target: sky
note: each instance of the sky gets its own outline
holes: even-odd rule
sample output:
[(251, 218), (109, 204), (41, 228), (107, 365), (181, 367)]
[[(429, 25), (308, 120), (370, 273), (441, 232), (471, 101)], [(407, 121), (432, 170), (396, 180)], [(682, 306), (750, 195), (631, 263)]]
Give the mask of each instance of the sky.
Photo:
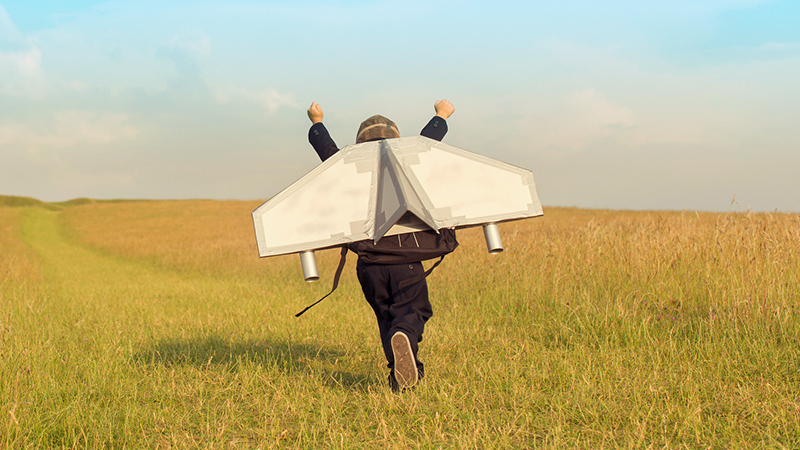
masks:
[(306, 137), (310, 124), (305, 111), (314, 100), (323, 107), (325, 124), (340, 147), (353, 143), (361, 120), (378, 113), (395, 120), (403, 136), (416, 135), (434, 114), (433, 103), (444, 98), (455, 106), (445, 143), (532, 170), (545, 212), (548, 206), (649, 210), (800, 212), (800, 3), (796, 1), (718, 0), (632, 1), (316, 1), (60, 1), (0, 0), (0, 195), (28, 196), (47, 201), (93, 198), (266, 200), (320, 164)]

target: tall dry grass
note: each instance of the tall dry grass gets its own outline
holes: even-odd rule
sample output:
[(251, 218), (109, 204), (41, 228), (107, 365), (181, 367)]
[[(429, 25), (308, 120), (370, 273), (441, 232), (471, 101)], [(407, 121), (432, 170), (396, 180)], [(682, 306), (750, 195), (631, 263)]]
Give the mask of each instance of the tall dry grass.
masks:
[(199, 270), (208, 273), (234, 273), (258, 270), (258, 262), (255, 235), (249, 213), (262, 202), (196, 200), (192, 201), (146, 201), (87, 205), (66, 209), (63, 213), (63, 220), (70, 234), (82, 243), (121, 257), (141, 259), (175, 269)]
[[(639, 212), (549, 208), (544, 218), (500, 225), (508, 251), (496, 258), (484, 254), (480, 247), (481, 238), (478, 230), (464, 230), (459, 233), (470, 250), (460, 250), (448, 258), (448, 265), (473, 268), (496, 267), (507, 269), (510, 281), (536, 273), (536, 280), (530, 280), (537, 296), (556, 297), (574, 301), (596, 298), (636, 298), (653, 301), (684, 298), (705, 299), (714, 307), (728, 312), (732, 304), (763, 308), (766, 303), (789, 299), (796, 295), (788, 286), (797, 285), (796, 257), (800, 244), (800, 216), (792, 214)], [(264, 263), (258, 261), (250, 213), (260, 202), (180, 201), (88, 205), (64, 210), (62, 219), (75, 238), (84, 243), (115, 255), (148, 260), (172, 268), (186, 268), (212, 273), (257, 272)]]
[(689, 301), (691, 306), (711, 307), (707, 312), (713, 316), (715, 310), (728, 314), (735, 308), (748, 308), (754, 312), (774, 312), (773, 307), (785, 307), (794, 301), (798, 284), (798, 251), (800, 247), (800, 216), (792, 214), (720, 214), (673, 212), (626, 212), (552, 209), (542, 221), (510, 226), (506, 264), (535, 273), (542, 282), (531, 280), (538, 290), (538, 296), (576, 302), (603, 300), (637, 302)]
[(14, 295), (13, 287), (33, 285), (37, 284), (40, 273), (37, 255), (22, 241), (22, 232), (19, 221), (20, 217), (20, 209), (0, 207), (0, 255), (0, 295)]
[(34, 388), (29, 363), (31, 342), (26, 339), (31, 336), (31, 318), (41, 307), (40, 299), (42, 278), (40, 259), (22, 239), (21, 209), (0, 207), (0, 362), (0, 413), (0, 448), (5, 447), (19, 428), (19, 420), (17, 415), (27, 402), (25, 394)]
[(296, 256), (258, 259), (249, 213), (259, 202), (155, 201), (107, 204), (89, 202), (54, 212), (0, 208), (0, 241), (12, 256), (0, 256), (6, 270), (4, 293), (18, 292), (1, 314), (14, 318), (3, 332), (3, 355), (17, 355), (0, 364), (3, 409), (14, 412), (14, 420), (0, 423), (8, 447), (293, 448), (795, 448), (800, 446), (800, 402), (797, 396), (800, 368), (800, 323), (796, 296), (800, 285), (800, 216), (793, 214), (639, 212), (546, 208), (544, 218), (500, 224), (506, 252), (488, 256), (480, 229), (460, 230), (460, 247), (428, 278), (434, 310), (420, 348), (427, 375), (417, 390), (398, 396), (390, 393), (373, 321), (353, 275), (353, 255), (338, 292), (298, 320), (292, 314), (328, 290), (339, 252), (326, 250), (318, 258), (323, 280), (310, 286), (303, 282)]

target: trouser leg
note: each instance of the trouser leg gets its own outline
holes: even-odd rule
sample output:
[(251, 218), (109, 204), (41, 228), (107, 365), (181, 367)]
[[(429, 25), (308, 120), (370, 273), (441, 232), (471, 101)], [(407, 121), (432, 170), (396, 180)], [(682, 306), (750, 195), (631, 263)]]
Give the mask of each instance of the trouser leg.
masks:
[(428, 295), (427, 285), (425, 279), (401, 290), (398, 285), (404, 280), (422, 274), (424, 270), (421, 263), (394, 265), (367, 264), (358, 261), (357, 272), (365, 297), (376, 315), (383, 349), (390, 368), (394, 369), (394, 359), (391, 344), (391, 338), (397, 331), (402, 331), (409, 339), (420, 376), (424, 373), (424, 366), (418, 357), (418, 344), (422, 339), (425, 323), (433, 315)]

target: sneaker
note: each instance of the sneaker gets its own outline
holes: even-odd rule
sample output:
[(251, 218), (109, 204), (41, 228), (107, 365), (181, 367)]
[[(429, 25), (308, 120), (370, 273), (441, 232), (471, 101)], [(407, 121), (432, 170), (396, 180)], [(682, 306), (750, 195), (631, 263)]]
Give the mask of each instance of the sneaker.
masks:
[(394, 358), (394, 373), (398, 389), (403, 390), (413, 387), (419, 381), (419, 375), (410, 342), (406, 334), (402, 332), (397, 332), (391, 337), (391, 342)]

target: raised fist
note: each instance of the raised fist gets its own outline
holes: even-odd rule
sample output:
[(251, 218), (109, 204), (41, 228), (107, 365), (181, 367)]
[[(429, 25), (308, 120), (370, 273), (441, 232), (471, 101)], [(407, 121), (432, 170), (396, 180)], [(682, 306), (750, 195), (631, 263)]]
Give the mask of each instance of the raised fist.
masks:
[(322, 122), (323, 116), (323, 112), (319, 104), (313, 101), (311, 105), (308, 109), (307, 112), (309, 118), (312, 122), (314, 124)]
[(443, 99), (436, 102), (434, 106), (436, 112), (436, 116), (446, 119), (454, 112), (454, 108), (452, 104), (447, 100)]

